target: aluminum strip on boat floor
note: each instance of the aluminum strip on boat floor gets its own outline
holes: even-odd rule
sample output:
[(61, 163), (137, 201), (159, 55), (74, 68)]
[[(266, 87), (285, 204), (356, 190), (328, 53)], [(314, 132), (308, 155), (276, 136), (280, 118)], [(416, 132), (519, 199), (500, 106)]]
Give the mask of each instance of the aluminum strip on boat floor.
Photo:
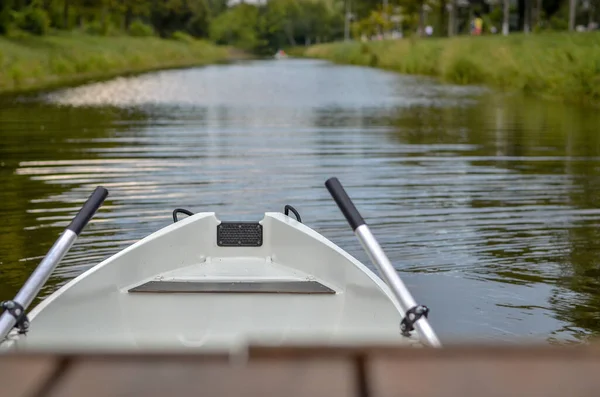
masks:
[(128, 290), (128, 292), (157, 293), (259, 293), (292, 294), (335, 294), (335, 291), (316, 281), (258, 281), (250, 282), (246, 281), (240, 282), (188, 281), (150, 281)]

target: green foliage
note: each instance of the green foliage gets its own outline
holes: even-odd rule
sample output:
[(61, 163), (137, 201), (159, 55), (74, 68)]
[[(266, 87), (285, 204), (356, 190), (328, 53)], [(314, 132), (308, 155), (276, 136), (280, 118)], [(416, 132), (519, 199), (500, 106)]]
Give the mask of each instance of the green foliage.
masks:
[(85, 25), (84, 29), (85, 33), (92, 35), (107, 36), (118, 35), (119, 31), (115, 25), (108, 20), (97, 20), (89, 23)]
[[(446, 36), (449, 21), (447, 9), (450, 0), (389, 0), (387, 9), (383, 9), (381, 0), (273, 0), (249, 3), (241, 1), (238, 5), (228, 7), (228, 0), (0, 0), (0, 34), (19, 35), (21, 30), (38, 35), (45, 35), (51, 30), (74, 30), (92, 35), (113, 36), (127, 34), (140, 37), (156, 36), (184, 41), (194, 38), (210, 38), (221, 44), (225, 44), (260, 53), (271, 53), (281, 48), (339, 40), (344, 37), (346, 10), (352, 12), (351, 33), (355, 39), (365, 36), (370, 37), (401, 28), (404, 37), (412, 37), (426, 24), (434, 26), (434, 36)], [(541, 15), (543, 19), (533, 26), (534, 31), (549, 30), (563, 30), (567, 29), (568, 5), (567, 0), (545, 0), (541, 2), (515, 2), (511, 7), (511, 25), (523, 25), (523, 3), (533, 6), (530, 15)], [(502, 2), (485, 3), (471, 1), (469, 6), (458, 7), (455, 17), (459, 32), (468, 32), (473, 12), (481, 12), (484, 23), (484, 33), (488, 35), (491, 25), (500, 30), (504, 15)], [(592, 14), (579, 8), (577, 23), (600, 18), (600, 12)], [(381, 62), (381, 54), (369, 53), (369, 64)], [(464, 63), (458, 63), (456, 76), (463, 75)], [(600, 9), (600, 0), (589, 0), (594, 9)], [(390, 16), (401, 17), (401, 25), (397, 19), (392, 20)]]
[[(493, 10), (487, 15), (487, 19), (489, 24), (498, 27), (496, 28), (501, 28), (501, 27), (503, 20), (503, 13), (502, 4), (498, 4), (500, 5), (495, 6)], [(485, 17), (484, 20), (486, 19)]]
[(74, 82), (85, 79), (116, 75), (124, 73), (164, 68), (204, 64), (228, 58), (228, 51), (201, 40), (185, 43), (173, 40), (166, 40), (155, 37), (135, 38), (126, 36), (114, 37), (102, 37), (80, 35), (44, 36), (40, 37), (32, 35), (15, 40), (0, 37), (0, 92), (15, 91), (32, 88), (39, 88), (58, 83)]
[(388, 31), (392, 29), (392, 24), (388, 19), (384, 17), (382, 10), (372, 10), (370, 15), (352, 24), (352, 30), (354, 37), (358, 39), (363, 35), (369, 38), (385, 31)]
[(150, 19), (157, 32), (163, 37), (168, 37), (175, 31), (184, 29), (189, 33), (198, 36), (206, 36), (208, 33), (208, 26), (210, 13), (210, 6), (207, 0), (155, 0), (150, 15)]
[(189, 43), (194, 42), (194, 38), (190, 35), (182, 31), (177, 31), (172, 34), (170, 38), (178, 41), (185, 42)]
[(251, 50), (260, 45), (260, 39), (258, 36), (259, 16), (257, 7), (243, 3), (229, 9), (214, 19), (210, 27), (210, 38), (218, 44), (230, 44), (236, 47), (247, 50)]
[(196, 0), (190, 4), (190, 14), (184, 26), (186, 32), (197, 37), (207, 37), (209, 33), (209, 29), (211, 13), (210, 6), (207, 0)]
[(147, 37), (154, 36), (155, 32), (152, 26), (144, 23), (140, 20), (136, 20), (132, 22), (129, 28), (129, 34), (133, 36), (140, 37)]
[(523, 35), (476, 37), (464, 37), (449, 39), (418, 39), (412, 44), (410, 40), (388, 41), (361, 43), (341, 43), (312, 46), (304, 52), (304, 56), (327, 59), (337, 62), (375, 66), (407, 73), (437, 76), (444, 81), (461, 84), (483, 83), (506, 89), (523, 91), (540, 96), (559, 98), (567, 101), (600, 103), (600, 50), (600, 32), (584, 34), (546, 33), (538, 35)]
[(468, 57), (462, 56), (452, 59), (445, 67), (443, 76), (444, 80), (461, 84), (468, 84), (481, 83), (485, 80), (485, 76), (478, 63)]
[(567, 30), (568, 28), (568, 22), (566, 19), (555, 15), (549, 20), (549, 26), (550, 30)]
[(267, 53), (271, 54), (277, 50), (284, 47), (330, 40), (336, 38), (341, 38), (343, 34), (343, 19), (338, 10), (322, 1), (300, 0), (271, 0), (265, 5), (258, 6), (243, 3), (232, 7), (212, 20), (210, 26), (210, 38), (220, 44), (227, 44), (261, 53)]
[[(227, 0), (0, 0), (0, 35), (21, 29), (41, 36), (52, 30), (75, 30), (95, 35), (112, 36), (127, 33), (136, 36), (159, 35), (164, 38), (171, 38), (177, 31), (200, 39), (211, 37), (224, 44), (238, 45), (245, 49), (260, 52), (272, 52), (283, 47), (343, 39), (346, 11), (353, 13), (352, 34), (355, 38), (365, 35), (369, 37), (395, 29), (401, 29), (406, 37), (414, 36), (425, 24), (433, 25), (435, 37), (446, 35), (449, 22), (447, 7), (451, 0), (389, 0), (387, 10), (382, 10), (382, 0), (270, 0), (263, 2), (241, 3), (230, 8)], [(568, 0), (545, 0), (540, 2), (511, 2), (511, 25), (523, 26), (523, 6), (528, 3), (532, 8), (530, 15), (542, 15), (542, 20), (535, 23), (534, 31), (567, 29)], [(458, 6), (455, 23), (460, 32), (468, 32), (473, 12), (480, 12), (484, 21), (484, 31), (488, 33), (491, 26), (500, 29), (503, 18), (502, 2), (470, 2), (470, 6)], [(594, 19), (599, 22), (600, 12), (588, 12), (578, 5), (577, 23), (585, 23)], [(600, 10), (600, 0), (588, 0), (592, 10)], [(401, 27), (387, 17), (402, 16)]]
[(50, 19), (46, 11), (42, 9), (35, 7), (27, 7), (17, 18), (17, 26), (21, 29), (32, 33), (36, 35), (43, 35), (48, 33), (50, 29)]
[(17, 28), (38, 34), (46, 34), (50, 29), (75, 30), (91, 35), (114, 36), (127, 33), (133, 36), (144, 37), (157, 35), (182, 41), (189, 41), (190, 37), (199, 38), (209, 37), (221, 44), (233, 45), (249, 51), (271, 53), (282, 47), (334, 40), (343, 36), (344, 28), (344, 6), (340, 0), (271, 0), (261, 4), (242, 3), (231, 7), (227, 6), (227, 0), (0, 0), (0, 32), (6, 33)]
[(0, 4), (0, 34), (6, 34), (11, 29), (12, 21), (13, 4), (13, 0), (3, 0)]

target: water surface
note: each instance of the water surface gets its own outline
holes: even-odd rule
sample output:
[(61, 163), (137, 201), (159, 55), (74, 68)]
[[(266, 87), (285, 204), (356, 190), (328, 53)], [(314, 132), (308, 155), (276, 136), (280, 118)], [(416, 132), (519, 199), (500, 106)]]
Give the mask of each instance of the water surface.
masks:
[(418, 301), (431, 307), (430, 321), (443, 341), (512, 342), (535, 340), (577, 343), (600, 331), (600, 145), (598, 112), (489, 92), (483, 88), (440, 85), (431, 80), (377, 70), (309, 60), (251, 62), (160, 72), (90, 84), (39, 95), (3, 100), (0, 104), (0, 299), (12, 297), (96, 185), (108, 187), (110, 197), (57, 270), (41, 296), (45, 296), (90, 267), (172, 221), (170, 211), (180, 206), (196, 212), (214, 210), (221, 219), (258, 220), (265, 211), (281, 211), (287, 203), (299, 209), (304, 222), (370, 266), (370, 264), (322, 183), (331, 176), (339, 177)]

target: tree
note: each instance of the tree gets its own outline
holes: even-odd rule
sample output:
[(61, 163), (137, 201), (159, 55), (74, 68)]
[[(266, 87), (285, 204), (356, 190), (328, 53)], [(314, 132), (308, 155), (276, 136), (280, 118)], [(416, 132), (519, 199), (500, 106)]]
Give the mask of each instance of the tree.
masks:
[(129, 28), (132, 22), (135, 18), (143, 17), (147, 17), (150, 15), (151, 11), (149, 2), (146, 0), (122, 0), (122, 7), (121, 9), (123, 13), (123, 26), (124, 30), (129, 31)]
[(13, 0), (3, 0), (0, 6), (0, 34), (4, 34), (7, 33), (10, 27), (11, 19), (11, 15), (14, 5)]
[(262, 44), (258, 35), (259, 25), (259, 11), (256, 6), (244, 3), (240, 3), (221, 14), (212, 21), (210, 28), (210, 38), (219, 44), (229, 44), (245, 50), (252, 50)]
[(576, 8), (576, 0), (569, 0), (569, 31), (574, 31), (575, 29)]
[(510, 0), (503, 0), (503, 7), (504, 5), (503, 15), (502, 34), (506, 36), (509, 34), (510, 9)]

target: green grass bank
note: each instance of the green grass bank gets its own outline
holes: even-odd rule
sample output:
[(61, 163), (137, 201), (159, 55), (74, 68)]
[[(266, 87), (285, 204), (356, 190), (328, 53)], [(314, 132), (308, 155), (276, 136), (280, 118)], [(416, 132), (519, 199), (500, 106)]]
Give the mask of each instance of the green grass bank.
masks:
[(493, 36), (422, 39), (407, 39), (394, 41), (334, 43), (313, 46), (303, 49), (295, 48), (290, 53), (307, 57), (325, 59), (340, 63), (372, 66), (397, 71), (402, 73), (435, 76), (445, 82), (463, 84), (484, 84), (508, 90), (517, 90), (543, 97), (585, 104), (600, 104), (600, 32), (575, 34), (559, 33), (529, 34), (513, 34), (507, 37), (499, 35)]
[(30, 36), (15, 38), (0, 37), (0, 93), (8, 93), (47, 88), (81, 82), (88, 80), (153, 70), (208, 64), (227, 60), (236, 55), (231, 49), (217, 46), (204, 41), (189, 39), (184, 40), (162, 39), (155, 37), (134, 37), (122, 36), (112, 37), (90, 36), (78, 34), (63, 34), (48, 36)]

